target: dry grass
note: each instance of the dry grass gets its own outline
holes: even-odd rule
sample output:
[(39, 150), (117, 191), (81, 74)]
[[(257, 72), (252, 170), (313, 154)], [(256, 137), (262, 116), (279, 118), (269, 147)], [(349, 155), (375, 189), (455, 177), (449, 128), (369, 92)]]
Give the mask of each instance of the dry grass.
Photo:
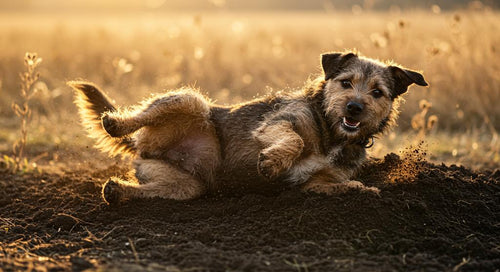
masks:
[[(500, 68), (498, 62), (500, 13), (493, 11), (463, 11), (437, 14), (421, 11), (403, 13), (365, 13), (361, 14), (324, 12), (310, 13), (258, 14), (180, 14), (62, 15), (37, 15), (1, 14), (0, 19), (0, 97), (0, 118), (7, 129), (0, 133), (0, 150), (16, 139), (9, 132), (17, 128), (16, 123), (11, 121), (10, 103), (19, 97), (17, 75), (22, 69), (20, 58), (27, 51), (35, 51), (44, 56), (44, 64), (40, 71), (43, 76), (35, 86), (39, 93), (33, 97), (33, 135), (28, 141), (49, 148), (66, 143), (88, 145), (79, 126), (72, 100), (72, 94), (64, 81), (82, 78), (98, 83), (121, 105), (132, 104), (152, 92), (194, 84), (220, 103), (235, 103), (274, 90), (301, 88), (306, 78), (320, 75), (319, 53), (356, 47), (365, 56), (393, 61), (423, 72), (431, 88), (413, 87), (403, 106), (398, 129), (378, 143), (371, 153), (378, 156), (390, 151), (404, 149), (408, 139), (427, 140), (435, 159), (485, 166), (491, 161), (497, 166), (500, 161), (500, 145), (497, 132), (500, 128)], [(412, 130), (413, 116), (424, 116), (425, 129)], [(423, 98), (433, 105), (423, 114), (419, 104)], [(432, 127), (426, 127), (431, 115), (435, 121)], [(439, 143), (435, 149), (433, 142)]]
[(28, 123), (31, 117), (32, 111), (30, 107), (30, 100), (36, 93), (37, 89), (33, 88), (33, 84), (39, 79), (39, 73), (35, 72), (37, 67), (41, 63), (42, 59), (38, 57), (36, 53), (26, 53), (24, 59), (25, 72), (20, 73), (21, 85), (20, 95), (21, 97), (21, 103), (12, 102), (12, 107), (14, 114), (19, 118), (20, 124), (20, 134), (13, 144), (12, 150), (13, 152), (13, 156), (4, 155), (0, 161), (6, 170), (12, 173), (23, 173), (31, 170), (36, 167), (36, 164), (31, 164), (25, 156), (25, 151), (27, 142), (28, 130)]

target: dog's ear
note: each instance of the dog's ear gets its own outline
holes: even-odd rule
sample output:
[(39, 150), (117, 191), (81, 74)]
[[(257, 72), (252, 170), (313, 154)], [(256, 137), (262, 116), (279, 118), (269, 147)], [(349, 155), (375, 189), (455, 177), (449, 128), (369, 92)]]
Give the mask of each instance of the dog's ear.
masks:
[(326, 53), (321, 55), (321, 60), (322, 66), (325, 76), (325, 80), (335, 77), (348, 62), (350, 59), (359, 57), (356, 54), (352, 53), (344, 53), (346, 54), (338, 53)]
[(403, 69), (395, 66), (388, 66), (389, 70), (394, 80), (393, 99), (400, 95), (406, 92), (408, 88), (408, 86), (414, 83), (421, 86), (428, 86), (428, 84), (425, 80), (422, 74), (407, 69)]

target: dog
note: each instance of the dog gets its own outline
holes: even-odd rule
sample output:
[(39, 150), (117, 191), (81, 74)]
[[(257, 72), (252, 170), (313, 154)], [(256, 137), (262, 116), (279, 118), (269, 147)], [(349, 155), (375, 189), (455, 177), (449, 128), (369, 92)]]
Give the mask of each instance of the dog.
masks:
[(352, 52), (321, 54), (321, 64), (324, 75), (312, 81), (300, 91), (267, 96), (233, 106), (216, 105), (198, 91), (190, 88), (183, 88), (155, 96), (134, 107), (123, 109), (115, 107), (107, 96), (93, 84), (80, 81), (71, 81), (67, 83), (76, 91), (75, 102), (83, 123), (91, 137), (96, 139), (96, 147), (112, 156), (122, 155), (132, 157), (135, 176), (129, 180), (110, 178), (103, 186), (102, 192), (104, 200), (109, 204), (116, 204), (125, 199), (155, 197), (178, 200), (189, 200), (209, 193), (239, 191), (246, 192), (255, 190), (263, 192), (271, 187), (288, 188), (298, 185), (303, 191), (331, 195), (355, 188), (378, 193), (378, 188), (364, 186), (360, 181), (351, 180), (366, 160), (366, 148), (373, 142), (373, 137), (382, 133), (394, 124), (398, 114), (398, 102), (410, 85), (428, 86), (422, 74), (391, 63), (386, 63), (360, 56)]

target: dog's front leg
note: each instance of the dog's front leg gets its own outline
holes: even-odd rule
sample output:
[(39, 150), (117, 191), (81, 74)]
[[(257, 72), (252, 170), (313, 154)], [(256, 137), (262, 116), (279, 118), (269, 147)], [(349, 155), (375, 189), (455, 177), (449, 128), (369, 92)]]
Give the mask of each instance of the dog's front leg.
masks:
[(303, 186), (302, 189), (303, 191), (331, 195), (340, 193), (344, 193), (350, 190), (354, 189), (379, 194), (380, 190), (375, 187), (367, 187), (362, 183), (358, 181), (354, 180), (350, 180), (351, 174), (352, 176), (352, 171), (345, 169), (331, 167), (327, 167), (320, 170), (313, 174)]
[(304, 143), (300, 135), (294, 131), (292, 122), (283, 120), (281, 121), (274, 121), (270, 123), (265, 123), (254, 131), (253, 135), (265, 148), (260, 152), (257, 165), (259, 173), (270, 180), (278, 176), (284, 171), (288, 170), (294, 162), (301, 154), (304, 147)]

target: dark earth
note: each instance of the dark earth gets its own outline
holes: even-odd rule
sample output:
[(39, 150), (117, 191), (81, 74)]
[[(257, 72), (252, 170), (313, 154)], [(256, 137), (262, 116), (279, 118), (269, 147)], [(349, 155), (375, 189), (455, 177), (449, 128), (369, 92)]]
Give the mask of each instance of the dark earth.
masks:
[(82, 167), (60, 172), (22, 175), (0, 174), (0, 271), (76, 271), (89, 270), (112, 271), (418, 271), (500, 271), (500, 169), (476, 172), (463, 167), (432, 164), (422, 160), (402, 159), (397, 155), (390, 154), (381, 160), (372, 160), (357, 178), (366, 184), (380, 188), (380, 195), (353, 190), (346, 193), (332, 196), (305, 194), (293, 189), (270, 195), (253, 194), (228, 196), (211, 196), (184, 202), (159, 199), (131, 200), (115, 207), (106, 205), (100, 197), (101, 186), (109, 176), (124, 174), (127, 170), (123, 162), (115, 161), (100, 168)]

